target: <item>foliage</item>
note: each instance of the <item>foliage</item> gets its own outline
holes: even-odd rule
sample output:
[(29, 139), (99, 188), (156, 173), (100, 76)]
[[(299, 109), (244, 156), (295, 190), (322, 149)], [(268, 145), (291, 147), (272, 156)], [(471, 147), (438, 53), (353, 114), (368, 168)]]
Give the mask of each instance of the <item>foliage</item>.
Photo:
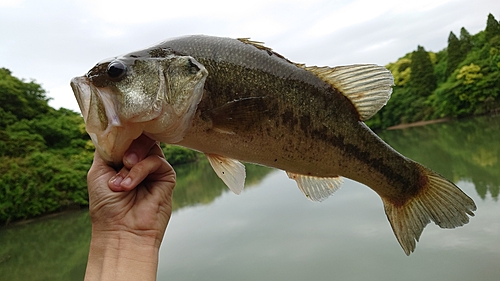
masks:
[(450, 34), (448, 38), (448, 49), (447, 47), (448, 55), (448, 60), (446, 74), (449, 75), (451, 74), (462, 60), (463, 58), (463, 54), (462, 54), (460, 41), (453, 32), (450, 32)]
[(47, 102), (49, 100), (45, 95), (45, 90), (42, 89), (41, 86), (33, 81), (29, 82), (25, 82), (17, 78), (12, 76), (10, 71), (4, 68), (0, 68), (0, 110), (0, 116), (7, 112), (15, 116), (19, 120), (24, 118), (31, 119), (38, 115), (46, 113), (50, 108)]
[(432, 63), (429, 55), (422, 46), (418, 46), (417, 50), (412, 53), (410, 65), (411, 71), (410, 81), (410, 85), (414, 90), (418, 89), (417, 91), (413, 91), (414, 93), (419, 95), (425, 97), (429, 96), (436, 87), (436, 78), (434, 74), (433, 64)]
[(470, 33), (463, 27), (462, 26), (460, 33), (460, 45), (461, 53), (462, 55), (466, 55), (472, 48), (472, 41)]
[[(12, 76), (10, 71), (4, 68), (0, 68), (0, 223), (15, 220), (24, 219), (60, 210), (73, 205), (88, 205), (88, 199), (86, 181), (86, 174), (91, 164), (94, 148), (86, 132), (82, 117), (78, 113), (62, 108), (57, 110), (50, 107), (44, 90), (34, 81), (27, 82)], [(196, 161), (200, 154), (194, 151), (175, 146), (163, 145), (164, 152), (171, 165)]]
[(0, 275), (3, 280), (15, 281), (28, 280), (32, 281), (55, 280), (83, 280), (88, 254), (91, 235), (91, 224), (88, 211), (83, 210), (79, 211), (62, 213), (48, 219), (40, 219), (29, 223), (15, 224), (3, 228), (0, 232), (0, 239), (3, 243), (0, 249)]
[(500, 35), (500, 24), (494, 17), (491, 13), (488, 15), (487, 22), (485, 31), (486, 35), (486, 40), (490, 41), (495, 37)]
[(380, 129), (403, 123), (407, 123), (438, 118), (456, 118), (497, 112), (500, 108), (500, 24), (490, 13), (488, 17), (486, 30), (471, 36), (465, 28), (460, 29), (460, 39), (451, 31), (448, 40), (448, 48), (437, 53), (427, 52), (419, 45), (417, 50), (404, 56), (393, 63), (388, 64), (387, 68), (392, 72), (395, 79), (395, 85), (392, 96), (387, 105), (366, 123), (374, 129)]
[(500, 168), (500, 147), (497, 142), (500, 137), (500, 116), (483, 116), (474, 118), (452, 122), (446, 122), (424, 126), (414, 127), (396, 131), (388, 130), (380, 132), (379, 136), (405, 156), (425, 165), (455, 182), (464, 181), (473, 183), (480, 198), (486, 199), (488, 192), (495, 201), (499, 200), (500, 182), (500, 176), (498, 172)]
[(406, 56), (398, 60), (397, 62), (388, 64), (386, 68), (391, 71), (391, 72), (394, 77), (395, 85), (398, 86), (404, 86), (409, 82), (411, 73), (411, 69), (410, 64), (411, 64), (411, 60), (409, 55)]
[(193, 162), (199, 159), (200, 153), (183, 147), (173, 145), (165, 144), (162, 143), (161, 146), (166, 159), (167, 159), (170, 164), (174, 165), (188, 163)]
[(12, 76), (9, 70), (2, 68), (0, 72), (0, 211), (0, 222), (8, 222), (12, 220), (23, 219), (59, 210), (72, 205), (86, 205), (88, 200), (86, 188), (86, 174), (91, 162), (93, 150), (86, 147), (89, 136), (81, 129), (83, 122), (81, 117), (78, 113), (65, 109), (55, 110), (48, 105), (48, 99), (45, 95), (45, 91), (34, 81), (26, 82)]
[[(86, 182), (86, 174), (91, 163), (94, 149), (85, 129), (81, 116), (77, 113), (63, 108), (56, 110), (48, 105), (49, 100), (44, 89), (34, 81), (25, 81), (14, 77), (8, 69), (0, 68), (0, 222), (22, 219), (60, 210), (73, 205), (88, 205)], [(448, 41), (448, 48), (436, 53), (428, 52), (421, 46), (386, 67), (394, 74), (395, 84), (392, 97), (386, 106), (366, 123), (373, 128), (385, 128), (393, 125), (435, 118), (450, 117), (462, 117), (499, 111), (500, 107), (500, 23), (490, 14), (484, 31), (471, 36), (465, 28), (460, 29), (460, 39), (451, 32)], [(177, 164), (196, 161), (201, 154), (184, 148), (170, 145), (162, 145), (163, 150), (170, 163)], [(210, 177), (215, 176), (210, 172)]]

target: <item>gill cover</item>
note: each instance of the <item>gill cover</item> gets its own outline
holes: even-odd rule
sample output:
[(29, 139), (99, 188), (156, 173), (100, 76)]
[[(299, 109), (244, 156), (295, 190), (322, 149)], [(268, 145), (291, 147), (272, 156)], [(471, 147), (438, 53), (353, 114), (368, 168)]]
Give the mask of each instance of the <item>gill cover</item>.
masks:
[(70, 82), (81, 110), (86, 125), (86, 129), (102, 158), (107, 161), (116, 165), (121, 165), (124, 154), (134, 139), (144, 133), (150, 136), (161, 134), (168, 142), (173, 143), (182, 140), (190, 124), (203, 93), (204, 82), (208, 74), (206, 68), (190, 56), (179, 56), (172, 55), (162, 58), (141, 58), (121, 57), (100, 62), (84, 76), (75, 78)]

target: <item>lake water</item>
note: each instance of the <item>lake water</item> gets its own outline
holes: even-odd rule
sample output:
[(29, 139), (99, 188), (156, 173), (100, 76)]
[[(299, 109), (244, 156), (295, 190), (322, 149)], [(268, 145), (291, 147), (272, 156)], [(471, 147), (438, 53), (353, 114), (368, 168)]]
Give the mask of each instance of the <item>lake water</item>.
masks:
[[(174, 193), (175, 210), (165, 236), (160, 255), (159, 280), (407, 280), (500, 280), (500, 205), (498, 201), (500, 181), (500, 117), (485, 117), (393, 131), (380, 132), (381, 137), (405, 155), (437, 171), (453, 181), (475, 200), (478, 210), (467, 226), (445, 231), (431, 223), (425, 229), (414, 253), (407, 257), (398, 244), (384, 213), (381, 201), (375, 193), (363, 185), (347, 180), (338, 192), (322, 203), (314, 203), (306, 199), (284, 172), (257, 166), (249, 166), (247, 184), (243, 193), (238, 196), (230, 192), (216, 176), (206, 161), (177, 167), (178, 184)], [(0, 228), (0, 280), (83, 280), (90, 238), (90, 221), (87, 211), (75, 211), (26, 223)]]

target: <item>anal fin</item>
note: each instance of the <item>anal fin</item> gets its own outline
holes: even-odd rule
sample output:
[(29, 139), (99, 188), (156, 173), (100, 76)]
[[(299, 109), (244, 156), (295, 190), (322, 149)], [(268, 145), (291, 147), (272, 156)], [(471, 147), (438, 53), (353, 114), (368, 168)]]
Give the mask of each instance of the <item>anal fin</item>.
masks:
[(288, 177), (296, 181), (299, 188), (306, 197), (311, 200), (320, 202), (327, 198), (340, 188), (343, 182), (343, 178), (339, 176), (333, 177), (317, 177), (287, 172)]
[(242, 163), (236, 160), (224, 157), (219, 155), (213, 154), (205, 154), (215, 172), (228, 187), (232, 191), (236, 194), (240, 194), (243, 190), (246, 176), (245, 167)]

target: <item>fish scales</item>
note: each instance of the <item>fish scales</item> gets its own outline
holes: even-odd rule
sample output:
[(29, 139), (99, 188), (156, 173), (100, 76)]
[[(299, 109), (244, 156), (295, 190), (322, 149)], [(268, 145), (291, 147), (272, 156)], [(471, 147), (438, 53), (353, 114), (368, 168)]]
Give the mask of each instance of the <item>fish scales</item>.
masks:
[[(248, 116), (241, 128), (235, 127), (235, 134), (221, 134), (211, 129), (209, 116), (202, 116), (193, 120), (193, 127), (200, 130), (190, 130), (179, 144), (206, 152), (224, 155), (244, 161), (266, 165), (292, 172), (324, 177), (343, 175), (373, 187), (382, 186), (381, 194), (398, 198), (403, 190), (407, 193), (416, 193), (410, 189), (415, 186), (411, 181), (418, 177), (415, 167), (410, 164), (404, 165), (407, 160), (389, 147), (359, 121), (359, 116), (351, 102), (327, 83), (278, 55), (235, 40), (224, 38), (197, 37), (192, 40), (185, 38), (165, 42), (158, 47), (169, 49), (175, 54), (192, 56), (204, 65), (210, 74), (205, 83), (205, 88), (209, 93), (204, 95), (198, 109), (202, 115), (239, 98), (254, 97), (262, 97), (269, 102), (260, 104), (265, 108), (253, 108), (257, 110)], [(253, 143), (246, 146), (239, 146), (238, 135), (243, 143), (251, 139)], [(217, 138), (212, 147), (207, 148), (206, 140)], [(373, 174), (373, 179), (366, 179), (366, 172)], [(260, 125), (252, 116), (259, 116)], [(387, 191), (389, 185), (395, 191)], [(275, 145), (270, 145), (277, 140), (281, 140)], [(387, 184), (388, 179), (394, 179), (391, 183)], [(357, 161), (351, 161), (353, 155)]]
[(233, 39), (198, 35), (171, 39), (144, 50), (100, 62), (84, 76), (72, 79), (72, 85), (86, 123), (86, 127), (99, 153), (110, 162), (120, 164), (124, 152), (133, 139), (144, 133), (153, 139), (187, 147), (205, 153), (218, 176), (237, 194), (244, 188), (245, 168), (239, 161), (251, 162), (284, 170), (297, 184), (300, 190), (312, 201), (321, 201), (334, 193), (342, 183), (340, 175), (363, 183), (380, 195), (387, 216), (398, 241), (408, 256), (413, 250), (425, 226), (431, 221), (444, 228), (452, 228), (466, 224), (476, 208), (474, 202), (451, 182), (394, 150), (369, 129), (363, 122), (377, 112), (390, 98), (393, 77), (385, 68), (373, 65), (358, 65), (334, 67), (310, 67), (292, 62), (258, 42), (247, 39)]

